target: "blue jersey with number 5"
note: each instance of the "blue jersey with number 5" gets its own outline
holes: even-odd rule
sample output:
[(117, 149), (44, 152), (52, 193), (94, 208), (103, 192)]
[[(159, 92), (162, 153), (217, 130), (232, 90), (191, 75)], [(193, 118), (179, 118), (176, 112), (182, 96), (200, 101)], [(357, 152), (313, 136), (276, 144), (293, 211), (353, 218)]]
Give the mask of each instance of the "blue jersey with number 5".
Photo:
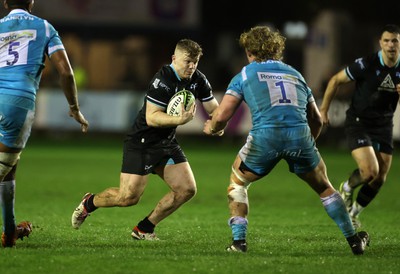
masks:
[(306, 109), (309, 102), (313, 102), (314, 98), (302, 75), (292, 67), (280, 61), (274, 61), (271, 60), (263, 62), (253, 62), (244, 67), (231, 81), (229, 85), (226, 93), (245, 101), (249, 108), (252, 116), (253, 130), (270, 127), (285, 127), (302, 126), (307, 125)]
[(65, 50), (60, 38), (54, 27), (45, 20), (38, 17), (34, 16), (23, 10), (16, 9), (11, 11), (8, 15), (0, 19), (0, 94), (6, 94), (25, 97), (35, 100), (46, 56), (51, 56), (56, 50)]

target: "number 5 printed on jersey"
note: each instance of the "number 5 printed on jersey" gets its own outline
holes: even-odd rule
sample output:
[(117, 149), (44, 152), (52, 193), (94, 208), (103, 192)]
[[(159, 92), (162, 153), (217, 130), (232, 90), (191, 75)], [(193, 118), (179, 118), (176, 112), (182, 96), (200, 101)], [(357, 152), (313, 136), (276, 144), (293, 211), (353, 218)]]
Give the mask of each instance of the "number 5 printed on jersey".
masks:
[(0, 34), (0, 67), (3, 67), (17, 65), (23, 65), (27, 64), (27, 60), (29, 47), (29, 42), (36, 39), (36, 30), (23, 30), (19, 31)]

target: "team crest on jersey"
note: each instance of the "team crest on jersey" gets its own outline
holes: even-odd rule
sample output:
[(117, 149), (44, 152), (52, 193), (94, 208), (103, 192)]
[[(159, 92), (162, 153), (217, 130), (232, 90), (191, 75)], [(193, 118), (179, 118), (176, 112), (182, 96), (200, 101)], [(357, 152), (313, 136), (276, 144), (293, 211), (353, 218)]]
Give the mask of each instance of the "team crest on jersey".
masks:
[(156, 78), (153, 83), (154, 84), (152, 84), (154, 88), (157, 88), (160, 82), (160, 79)]
[(359, 58), (354, 61), (359, 64), (361, 69), (365, 69), (365, 66), (363, 62), (363, 58)]
[(189, 88), (191, 90), (195, 90), (196, 89), (198, 84), (196, 83), (192, 83)]
[(380, 90), (394, 91), (395, 87), (395, 86), (389, 73), (385, 78), (380, 85)]

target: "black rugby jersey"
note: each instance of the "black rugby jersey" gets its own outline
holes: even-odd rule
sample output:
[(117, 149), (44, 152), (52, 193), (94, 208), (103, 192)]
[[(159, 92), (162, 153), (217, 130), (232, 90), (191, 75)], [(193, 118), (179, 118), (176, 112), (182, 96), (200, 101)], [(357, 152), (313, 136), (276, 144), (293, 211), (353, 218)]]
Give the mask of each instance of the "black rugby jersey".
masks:
[(166, 110), (169, 101), (175, 93), (184, 89), (191, 91), (200, 102), (205, 102), (213, 99), (212, 88), (205, 75), (198, 70), (195, 71), (191, 79), (180, 79), (171, 65), (164, 65), (155, 75), (151, 81), (148, 88), (147, 93), (144, 99), (144, 103), (136, 118), (131, 130), (127, 135), (127, 139), (135, 144), (139, 147), (145, 147), (159, 144), (161, 146), (169, 142), (175, 138), (176, 127), (167, 127), (161, 128), (151, 127), (147, 125), (145, 116), (146, 112), (146, 102), (148, 101)]
[(349, 109), (346, 114), (359, 118), (368, 123), (372, 123), (378, 125), (387, 125), (392, 123), (394, 113), (399, 99), (399, 95), (396, 91), (396, 85), (400, 83), (400, 68), (399, 61), (394, 67), (390, 68), (384, 64), (381, 51), (356, 60), (345, 69), (347, 76), (352, 80), (356, 80), (356, 86)]

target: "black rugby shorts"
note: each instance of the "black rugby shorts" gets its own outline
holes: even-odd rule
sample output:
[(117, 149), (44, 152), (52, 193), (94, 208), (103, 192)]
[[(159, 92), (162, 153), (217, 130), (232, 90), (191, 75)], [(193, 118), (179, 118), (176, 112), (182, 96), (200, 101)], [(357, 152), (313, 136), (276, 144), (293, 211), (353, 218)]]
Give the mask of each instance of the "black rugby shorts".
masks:
[(358, 118), (352, 119), (348, 117), (345, 124), (345, 132), (348, 146), (351, 151), (358, 148), (367, 146), (371, 146), (377, 151), (391, 155), (393, 154), (393, 126), (374, 126), (363, 124)]
[(154, 173), (154, 169), (160, 166), (164, 166), (168, 164), (175, 164), (188, 161), (181, 147), (177, 144), (170, 144), (163, 147), (156, 147), (140, 148), (132, 146), (128, 141), (124, 145), (123, 154), (123, 158), (121, 172), (125, 173), (143, 175)]

